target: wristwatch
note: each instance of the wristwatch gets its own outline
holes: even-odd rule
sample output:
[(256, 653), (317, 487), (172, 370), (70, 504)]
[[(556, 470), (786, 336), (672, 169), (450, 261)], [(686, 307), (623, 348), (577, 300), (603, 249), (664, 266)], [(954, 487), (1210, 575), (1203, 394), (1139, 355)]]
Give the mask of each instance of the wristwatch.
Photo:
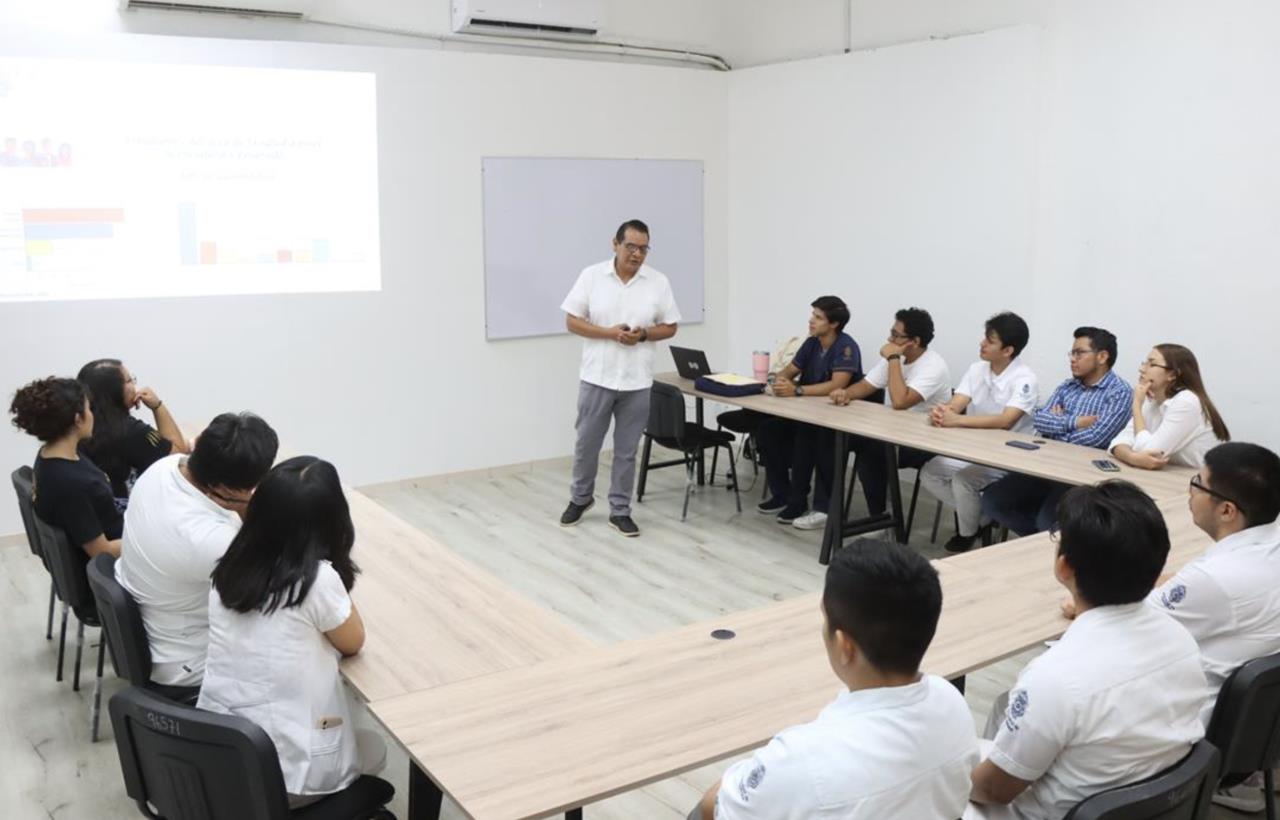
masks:
[(902, 354), (892, 354), (887, 357), (886, 361), (897, 360), (902, 358)]
[(648, 338), (648, 332), (647, 328), (642, 328), (640, 332), (639, 341), (642, 342), (646, 342)]
[(797, 396), (803, 396), (804, 392), (803, 385), (797, 385), (795, 391)]

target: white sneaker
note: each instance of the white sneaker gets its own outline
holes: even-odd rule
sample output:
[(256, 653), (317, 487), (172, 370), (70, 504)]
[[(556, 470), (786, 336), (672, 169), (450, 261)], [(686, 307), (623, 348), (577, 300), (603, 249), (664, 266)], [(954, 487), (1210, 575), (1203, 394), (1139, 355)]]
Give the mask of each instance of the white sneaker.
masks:
[(1216, 791), (1212, 798), (1212, 803), (1237, 811), (1247, 813), (1261, 813), (1265, 808), (1265, 801), (1262, 789), (1250, 785), (1246, 782), (1229, 788), (1223, 788)]
[(825, 528), (828, 517), (827, 514), (819, 511), (812, 511), (794, 520), (792, 524), (795, 528), (803, 530), (813, 530)]

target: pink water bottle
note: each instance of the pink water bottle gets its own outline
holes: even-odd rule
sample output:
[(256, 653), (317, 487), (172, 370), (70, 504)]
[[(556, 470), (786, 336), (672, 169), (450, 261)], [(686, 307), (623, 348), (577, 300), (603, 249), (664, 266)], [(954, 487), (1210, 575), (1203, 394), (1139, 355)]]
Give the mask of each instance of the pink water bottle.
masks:
[(754, 351), (752, 355), (752, 367), (754, 379), (761, 382), (765, 381), (769, 372), (770, 354), (766, 351)]

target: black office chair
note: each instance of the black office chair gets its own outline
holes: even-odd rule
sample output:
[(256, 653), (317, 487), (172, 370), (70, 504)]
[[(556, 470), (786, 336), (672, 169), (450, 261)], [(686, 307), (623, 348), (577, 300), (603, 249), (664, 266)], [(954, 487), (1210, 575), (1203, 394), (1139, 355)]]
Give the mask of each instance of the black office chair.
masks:
[(357, 820), (387, 816), (383, 807), (392, 799), (395, 790), (390, 783), (375, 777), (361, 776), (345, 790), (291, 812), (275, 746), (263, 729), (245, 718), (209, 712), (182, 705), (133, 685), (112, 697), (108, 706), (126, 789), (145, 817), (168, 820), (208, 820), (212, 818), (235, 818), (239, 820)]
[[(33, 494), (33, 473), (30, 467), (24, 465), (15, 470), (11, 476), (31, 554), (39, 558), (48, 572), (48, 562), (44, 555), (34, 521), (35, 517), (32, 500)], [(51, 575), (48, 615), (46, 633), (46, 639), (51, 641), (57, 591)], [(64, 606), (63, 621), (63, 641), (65, 641), (66, 610)], [(63, 648), (60, 644), (60, 656)]]
[(1210, 802), (1216, 786), (1220, 757), (1217, 747), (1205, 739), (1192, 746), (1191, 752), (1178, 763), (1162, 772), (1139, 782), (1111, 789), (1091, 796), (1077, 805), (1065, 816), (1064, 820), (1204, 820), (1209, 817)]
[[(739, 459), (749, 459), (753, 467), (755, 477), (759, 475), (759, 456), (756, 434), (765, 416), (759, 412), (746, 409), (737, 409), (717, 414), (717, 431), (727, 430), (744, 438)], [(708, 484), (714, 484), (718, 460), (718, 446), (713, 452), (712, 464)]]
[[(73, 691), (79, 691), (85, 627), (100, 627), (96, 604), (87, 579), (86, 570), (87, 556), (80, 545), (72, 545), (64, 531), (45, 522), (37, 515), (34, 522), (60, 597), (77, 619), (77, 644), (73, 677)], [(91, 705), (90, 722), (92, 740), (96, 742), (98, 735), (101, 689), (106, 642), (100, 634), (99, 639), (94, 695)], [(62, 652), (60, 648), (57, 681), (62, 679)], [(66, 612), (64, 608), (63, 634), (65, 643)]]
[[(697, 455), (707, 449), (723, 447), (728, 453), (737, 509), (741, 513), (741, 505), (732, 435), (687, 422), (684, 396), (676, 386), (654, 381), (652, 388), (648, 423), (644, 435), (644, 443), (636, 502), (642, 502), (649, 470), (683, 464), (686, 469), (686, 483), (682, 516), (682, 521), (686, 519), (690, 496), (694, 484)], [(681, 452), (681, 459), (650, 464), (651, 445), (656, 441), (661, 446)]]
[(151, 681), (152, 661), (147, 635), (138, 603), (116, 580), (114, 571), (116, 559), (109, 554), (99, 554), (90, 561), (87, 568), (87, 578), (94, 597), (99, 618), (117, 674), (132, 684), (149, 690), (169, 699), (194, 706), (199, 693), (199, 686), (184, 687), (158, 684)]
[(1273, 769), (1280, 760), (1280, 653), (1247, 662), (1230, 675), (1222, 686), (1212, 714), (1206, 737), (1222, 750), (1222, 775), (1244, 775), (1262, 771), (1264, 778), (1264, 796), (1267, 820), (1276, 820), (1275, 787)]

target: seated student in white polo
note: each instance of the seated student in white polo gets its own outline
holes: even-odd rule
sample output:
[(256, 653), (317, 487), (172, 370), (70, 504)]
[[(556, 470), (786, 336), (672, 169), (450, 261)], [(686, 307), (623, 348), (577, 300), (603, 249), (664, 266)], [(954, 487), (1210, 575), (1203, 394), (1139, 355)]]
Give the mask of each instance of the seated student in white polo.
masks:
[(971, 714), (963, 697), (948, 680), (919, 672), (919, 665), (935, 633), (943, 597), (936, 570), (919, 553), (898, 544), (858, 541), (836, 553), (827, 572), (822, 602), (824, 641), (830, 663), (844, 688), (813, 722), (786, 729), (747, 759), (734, 764), (706, 794), (693, 816), (708, 820), (876, 820), (888, 818), (957, 818), (967, 803), (970, 772), (979, 755)]
[[(863, 379), (847, 389), (830, 393), (832, 403), (843, 406), (851, 401), (865, 399), (881, 388), (885, 391), (884, 403), (896, 410), (907, 410), (927, 414), (935, 406), (947, 401), (951, 392), (951, 377), (947, 364), (941, 355), (928, 348), (934, 337), (934, 323), (929, 313), (922, 308), (911, 307), (897, 311), (886, 343), (880, 349), (881, 360)], [(849, 438), (851, 451), (857, 453), (858, 479), (862, 484), (869, 514), (876, 515), (885, 513), (890, 470), (884, 442), (852, 434)], [(934, 454), (900, 446), (898, 450), (899, 468), (922, 467)]]
[(1206, 392), (1196, 356), (1183, 345), (1165, 343), (1153, 347), (1139, 366), (1139, 378), (1133, 393), (1132, 416), (1128, 424), (1108, 445), (1109, 452), (1123, 463), (1142, 469), (1157, 470), (1169, 463), (1199, 468), (1203, 463), (1205, 454), (1220, 442), (1230, 440), (1229, 430)]
[(225, 413), (215, 417), (197, 439), (191, 456), (175, 454), (155, 462), (135, 481), (125, 515), (121, 554), (114, 571), (117, 579), (139, 604), (152, 656), (152, 682), (168, 686), (191, 687), (201, 684), (208, 644), (208, 600), (211, 572), (238, 532), (242, 516), (256, 485), (271, 467), (278, 448), (277, 435), (263, 419), (250, 413)]
[[(1172, 616), (1190, 632), (1199, 645), (1207, 684), (1201, 720), (1207, 727), (1224, 680), (1247, 661), (1280, 652), (1280, 526), (1280, 456), (1256, 444), (1233, 442), (1219, 445), (1205, 453), (1204, 465), (1190, 483), (1189, 507), (1195, 524), (1212, 538), (1215, 543), (1148, 596), (1147, 604)], [(1261, 779), (1220, 790), (1213, 801), (1238, 810), (1262, 811)]]
[[(933, 406), (930, 417), (933, 426), (949, 428), (1003, 429), (1018, 432), (1032, 432), (1034, 427), (1032, 414), (1038, 399), (1038, 382), (1034, 371), (1017, 357), (1029, 341), (1029, 330), (1024, 320), (1014, 312), (1004, 312), (987, 319), (979, 348), (980, 360), (968, 368), (948, 403)], [(944, 546), (949, 553), (969, 550), (978, 538), (981, 525), (981, 491), (1007, 473), (999, 469), (937, 455), (921, 469), (921, 486), (936, 498), (956, 508), (958, 531)]]
[(1069, 489), (1059, 502), (1055, 577), (1070, 592), (1077, 615), (1061, 639), (1025, 667), (1010, 693), (1002, 722), (972, 776), (973, 792), (964, 820), (1061, 820), (1077, 803), (1098, 792), (1140, 780), (1179, 762), (1205, 733), (1198, 716), (1205, 697), (1205, 680), (1196, 643), (1184, 627), (1144, 604), (1164, 565), (1170, 548), (1168, 529), (1153, 501), (1134, 485), (1121, 480)]

